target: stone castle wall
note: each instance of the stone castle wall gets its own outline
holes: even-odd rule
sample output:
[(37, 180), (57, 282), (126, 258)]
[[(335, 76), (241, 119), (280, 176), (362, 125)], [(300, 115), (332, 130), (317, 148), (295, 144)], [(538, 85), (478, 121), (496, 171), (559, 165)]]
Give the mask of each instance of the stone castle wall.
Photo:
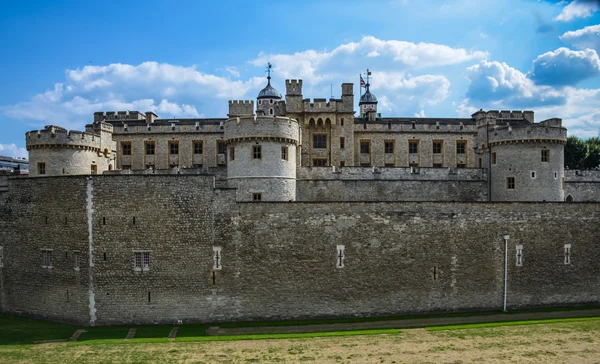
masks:
[[(235, 189), (213, 189), (215, 177), (203, 175), (153, 175), (112, 175), (88, 177), (52, 177), (41, 179), (10, 179), (5, 204), (0, 204), (0, 240), (4, 246), (4, 265), (0, 272), (2, 310), (66, 321), (108, 323), (196, 321), (207, 322), (239, 320), (388, 315), (434, 312), (501, 309), (503, 296), (504, 235), (508, 235), (508, 305), (509, 309), (600, 303), (600, 254), (596, 246), (600, 235), (600, 206), (596, 203), (503, 203), (437, 202), (235, 203)], [(146, 250), (152, 256), (149, 270), (134, 270), (133, 252)], [(42, 268), (41, 249), (53, 249), (53, 268)], [(516, 245), (523, 245), (523, 265), (516, 266)], [(80, 271), (75, 271), (71, 252), (80, 251)], [(565, 264), (564, 244), (571, 244), (570, 264)], [(219, 269), (214, 269), (214, 249), (220, 248)], [(343, 245), (343, 267), (338, 268), (339, 245)]]
[(600, 171), (594, 170), (565, 170), (565, 186), (564, 195), (566, 200), (570, 195), (573, 202), (586, 202), (591, 201), (600, 202)]

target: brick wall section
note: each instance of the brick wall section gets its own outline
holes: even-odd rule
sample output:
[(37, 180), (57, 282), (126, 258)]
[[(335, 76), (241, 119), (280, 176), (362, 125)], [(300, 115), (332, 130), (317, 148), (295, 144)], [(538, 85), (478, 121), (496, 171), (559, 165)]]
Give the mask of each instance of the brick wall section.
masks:
[[(411, 313), (501, 309), (503, 296), (504, 234), (509, 234), (509, 308), (600, 303), (600, 269), (597, 242), (600, 238), (600, 205), (596, 203), (451, 203), (437, 202), (235, 203), (235, 189), (213, 189), (214, 177), (197, 175), (117, 175), (93, 177), (93, 229), (95, 250), (93, 274), (97, 324), (141, 322), (214, 321), (407, 314)], [(89, 322), (87, 275), (74, 273), (71, 262), (63, 259), (66, 250), (87, 248), (86, 179), (82, 177), (11, 180), (7, 205), (0, 204), (0, 236), (5, 246), (3, 301), (3, 310), (65, 321)], [(151, 251), (151, 270), (138, 272), (133, 269), (134, 249)], [(41, 268), (39, 249), (50, 245), (56, 253), (52, 271)], [(213, 246), (222, 247), (222, 269), (215, 271), (215, 286), (212, 282)], [(345, 268), (336, 268), (336, 245), (345, 245)], [(515, 245), (524, 245), (524, 266), (515, 267)], [(572, 245), (572, 265), (564, 265), (564, 243)], [(71, 302), (65, 302), (66, 288), (75, 291)], [(62, 225), (65, 214), (74, 225)], [(44, 216), (50, 216), (50, 225), (42, 225)], [(80, 271), (87, 272), (86, 259)]]

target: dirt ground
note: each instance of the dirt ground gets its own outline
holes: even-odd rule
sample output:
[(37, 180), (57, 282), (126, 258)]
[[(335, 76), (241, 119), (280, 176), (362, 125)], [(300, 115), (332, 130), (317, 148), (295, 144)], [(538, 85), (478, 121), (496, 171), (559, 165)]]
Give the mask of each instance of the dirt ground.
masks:
[(181, 343), (112, 345), (71, 346), (62, 343), (35, 345), (27, 350), (0, 346), (0, 363), (54, 362), (71, 363), (171, 363), (175, 362), (188, 363), (395, 363), (569, 363), (577, 364), (600, 363), (600, 321), (589, 322), (518, 326), (429, 332), (424, 329), (402, 330), (398, 335), (379, 335), (300, 339)]

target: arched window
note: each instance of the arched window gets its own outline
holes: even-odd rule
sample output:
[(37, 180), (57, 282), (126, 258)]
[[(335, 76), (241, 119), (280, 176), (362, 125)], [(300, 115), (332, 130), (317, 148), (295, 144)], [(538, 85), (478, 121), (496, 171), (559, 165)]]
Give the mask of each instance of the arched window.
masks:
[(574, 200), (572, 196), (573, 195), (568, 195), (566, 198), (566, 202), (573, 202)]
[(274, 114), (274, 110), (272, 108), (270, 109), (269, 110), (270, 115), (273, 115)]

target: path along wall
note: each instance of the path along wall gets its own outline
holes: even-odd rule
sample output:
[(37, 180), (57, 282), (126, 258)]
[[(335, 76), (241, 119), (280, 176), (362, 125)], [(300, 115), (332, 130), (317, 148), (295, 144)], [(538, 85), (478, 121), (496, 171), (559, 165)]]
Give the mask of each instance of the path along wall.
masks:
[[(235, 189), (213, 189), (214, 177), (197, 175), (133, 175), (123, 176), (65, 177), (11, 180), (6, 205), (0, 205), (0, 237), (4, 245), (4, 266), (2, 270), (2, 310), (64, 321), (100, 324), (140, 322), (216, 321), (386, 315), (435, 312), (501, 309), (503, 301), (504, 235), (508, 235), (508, 309), (600, 303), (600, 203), (433, 203), (427, 202), (235, 203)], [(135, 252), (150, 252), (150, 268), (136, 270), (133, 263)], [(40, 249), (54, 249), (53, 269), (42, 268)], [(80, 271), (76, 272), (65, 252), (81, 250)], [(521, 266), (517, 266), (517, 245), (522, 245)], [(565, 244), (570, 244), (569, 264), (565, 264)], [(93, 268), (87, 264), (91, 243)], [(338, 267), (341, 244), (343, 267)], [(73, 224), (63, 225), (65, 215)], [(217, 266), (214, 251), (219, 251)]]

